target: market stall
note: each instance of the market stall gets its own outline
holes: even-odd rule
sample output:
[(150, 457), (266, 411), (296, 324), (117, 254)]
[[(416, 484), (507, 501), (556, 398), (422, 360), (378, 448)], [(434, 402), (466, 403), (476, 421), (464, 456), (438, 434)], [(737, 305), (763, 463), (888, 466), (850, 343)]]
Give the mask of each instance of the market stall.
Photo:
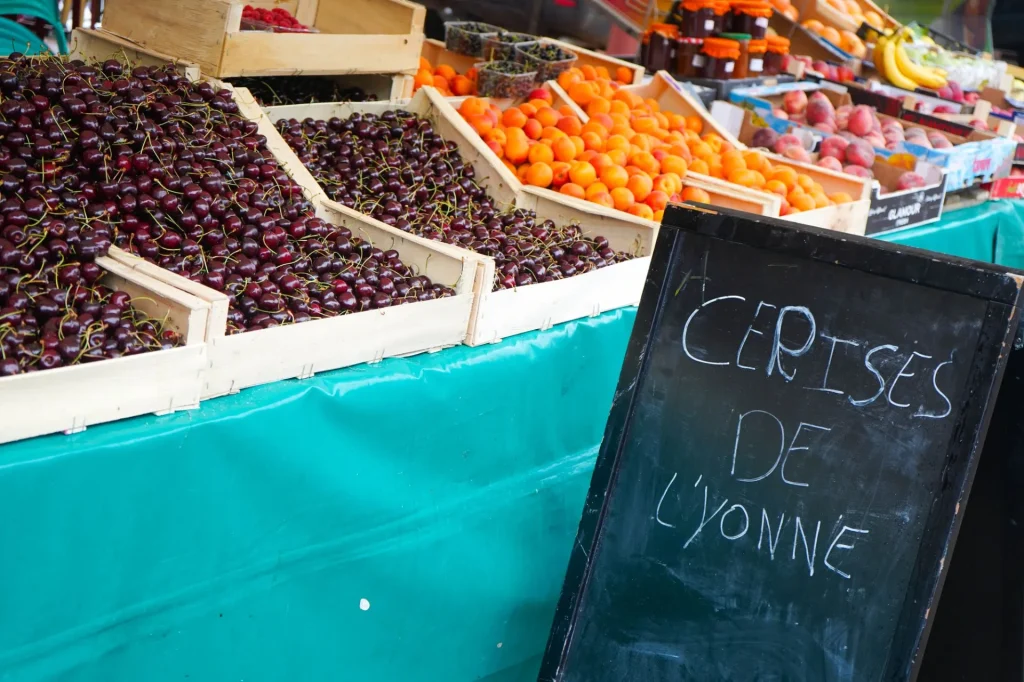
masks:
[(209, 1), (153, 6), (108, 0), (102, 31), (75, 30), (68, 59), (14, 55), (0, 65), (0, 396), (0, 547), (7, 548), (0, 566), (0, 680), (332, 679), (517, 682), (535, 680), (664, 211), (677, 202), (878, 240), (1013, 268), (1024, 268), (1024, 206), (1014, 164), (1024, 160), (1013, 78), (1006, 65), (938, 46), (920, 27), (902, 27), (869, 0), (812, 3), (802, 18), (789, 3), (687, 1), (675, 20), (650, 27), (636, 61), (476, 22), (451, 22), (444, 42), (424, 39), (424, 8), (402, 0), (272, 2)]

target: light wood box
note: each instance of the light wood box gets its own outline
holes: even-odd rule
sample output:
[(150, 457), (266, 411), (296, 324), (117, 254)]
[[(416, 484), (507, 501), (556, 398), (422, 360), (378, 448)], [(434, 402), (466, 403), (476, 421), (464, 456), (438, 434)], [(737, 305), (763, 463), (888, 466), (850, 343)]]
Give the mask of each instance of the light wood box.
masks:
[[(204, 75), (220, 78), (239, 76), (415, 73), (423, 40), (425, 7), (404, 0), (190, 0), (107, 0), (103, 20), (104, 30), (155, 51), (198, 64)], [(319, 29), (320, 33), (277, 33), (241, 30), (241, 16), (244, 5), (286, 8), (301, 22)]]
[[(301, 105), (269, 108), (267, 112), (271, 120), (315, 118), (347, 117), (356, 112), (377, 113), (398, 108), (410, 111), (433, 122), (436, 131), (443, 137), (458, 144), (464, 161), (473, 166), (478, 180), (501, 207), (514, 205), (535, 210), (540, 218), (549, 219), (560, 225), (577, 221), (585, 235), (606, 237), (613, 248), (636, 255), (633, 260), (562, 280), (505, 290), (493, 291), (495, 260), (458, 247), (448, 247), (478, 262), (474, 308), (466, 343), (472, 345), (491, 343), (516, 334), (541, 329), (573, 319), (600, 314), (605, 311), (639, 302), (656, 235), (656, 226), (636, 224), (623, 218), (623, 214), (588, 203), (554, 201), (545, 193), (510, 185), (472, 141), (480, 139), (434, 88), (424, 87), (407, 103), (397, 106), (393, 103), (352, 103)], [(428, 244), (438, 243), (387, 226), (369, 217), (363, 218), (405, 238)], [(346, 214), (360, 214), (326, 199), (327, 204)]]
[(343, 226), (382, 249), (396, 249), (406, 265), (435, 282), (455, 287), (456, 296), (361, 312), (226, 336), (227, 296), (118, 249), (112, 249), (111, 256), (138, 271), (183, 290), (211, 304), (211, 322), (207, 335), (209, 366), (201, 392), (204, 399), (279, 380), (310, 377), (315, 373), (390, 357), (411, 355), (463, 343), (466, 337), (474, 304), (474, 289), (479, 261), (461, 250), (425, 240), (408, 239), (406, 234), (352, 212), (344, 212), (322, 202), (323, 195), (309, 174), (288, 147), (247, 90), (234, 87), (233, 92), (242, 114), (259, 123), (259, 133), (267, 137), (267, 144), (283, 168), (317, 205), (317, 215), (333, 224)]
[(0, 378), (0, 444), (57, 432), (74, 433), (93, 425), (151, 413), (164, 413), (198, 407), (207, 361), (205, 338), (211, 306), (200, 299), (134, 271), (109, 257), (101, 257), (96, 261), (104, 271), (100, 283), (113, 289), (127, 292), (132, 298), (132, 305), (154, 319), (166, 320), (167, 326), (180, 334), (184, 343), (181, 347)]

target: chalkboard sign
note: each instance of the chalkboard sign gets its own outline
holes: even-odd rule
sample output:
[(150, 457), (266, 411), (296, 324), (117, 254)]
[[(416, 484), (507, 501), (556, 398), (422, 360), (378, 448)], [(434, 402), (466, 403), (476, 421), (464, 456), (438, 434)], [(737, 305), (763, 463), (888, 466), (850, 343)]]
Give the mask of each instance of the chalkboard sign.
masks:
[(665, 215), (539, 677), (540, 682), (866, 682), (914, 679), (938, 595), (1015, 325), (1021, 278), (989, 266), (744, 214), (673, 207)]

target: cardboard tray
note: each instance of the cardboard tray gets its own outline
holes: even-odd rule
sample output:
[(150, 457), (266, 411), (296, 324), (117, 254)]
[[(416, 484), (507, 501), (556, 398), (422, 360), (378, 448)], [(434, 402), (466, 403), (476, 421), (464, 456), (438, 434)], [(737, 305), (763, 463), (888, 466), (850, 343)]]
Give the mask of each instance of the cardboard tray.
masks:
[[(102, 21), (105, 30), (150, 49), (198, 64), (204, 74), (220, 78), (236, 76), (319, 74), (415, 73), (423, 40), (423, 29), (426, 11), (423, 6), (404, 0), (268, 0), (177, 0), (170, 2), (127, 0), (107, 0)], [(245, 4), (288, 9), (300, 22), (317, 28), (321, 33), (277, 33), (241, 30), (241, 13)]]
[(209, 304), (182, 291), (138, 273), (108, 257), (101, 257), (96, 261), (104, 271), (99, 283), (129, 293), (135, 307), (153, 318), (165, 320), (169, 327), (181, 334), (184, 345), (177, 348), (0, 378), (0, 444), (56, 432), (74, 433), (93, 425), (151, 413), (163, 413), (198, 407), (207, 358), (205, 340), (210, 312)]

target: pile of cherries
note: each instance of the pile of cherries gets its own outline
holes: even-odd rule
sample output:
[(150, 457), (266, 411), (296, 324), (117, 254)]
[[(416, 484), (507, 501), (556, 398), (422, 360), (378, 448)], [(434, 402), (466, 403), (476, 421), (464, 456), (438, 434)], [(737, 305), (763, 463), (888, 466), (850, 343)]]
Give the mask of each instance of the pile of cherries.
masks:
[(356, 113), (344, 120), (279, 120), (278, 129), (331, 199), (409, 233), (467, 248), (497, 260), (494, 288), (501, 289), (557, 280), (598, 269), (632, 258), (628, 253), (614, 251), (604, 237), (587, 238), (576, 223), (559, 227), (550, 220), (539, 220), (533, 211), (518, 209), (500, 209), (475, 178), (474, 168), (463, 161), (456, 145), (437, 134), (430, 121), (405, 111), (388, 111), (378, 115)]
[(0, 372), (23, 371), (156, 349), (179, 343), (177, 336), (131, 308), (129, 297), (96, 284), (102, 270), (93, 261), (115, 244), (169, 270), (231, 295), (228, 334), (454, 294), (453, 290), (417, 276), (391, 251), (385, 252), (316, 217), (300, 188), (279, 168), (255, 124), (240, 114), (228, 90), (217, 91), (208, 83), (193, 84), (170, 68), (126, 67), (114, 59), (97, 66), (14, 54), (0, 60), (0, 209)]
[(376, 100), (375, 96), (367, 94), (362, 88), (354, 86), (343, 86), (330, 76), (280, 76), (278, 77), (243, 77), (227, 79), (233, 86), (247, 88), (261, 106), (272, 106), (328, 102), (351, 101), (359, 102)]

